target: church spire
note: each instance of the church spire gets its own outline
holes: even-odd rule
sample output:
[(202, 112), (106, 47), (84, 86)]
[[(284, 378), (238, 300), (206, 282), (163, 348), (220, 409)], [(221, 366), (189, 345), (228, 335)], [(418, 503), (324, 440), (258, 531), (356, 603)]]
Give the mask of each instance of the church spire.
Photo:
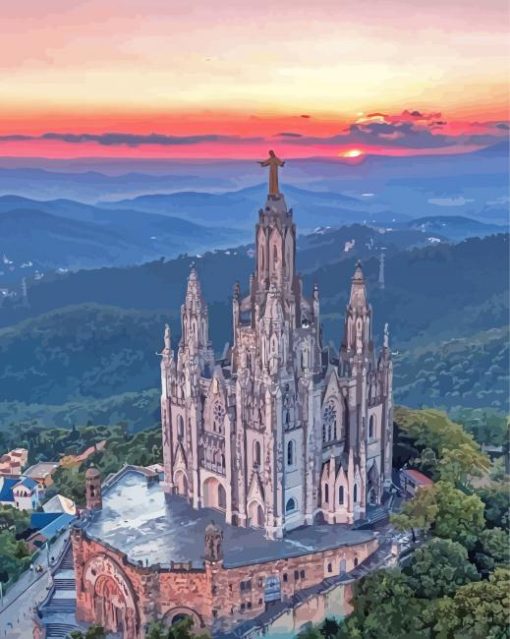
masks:
[(188, 278), (185, 301), (181, 308), (182, 334), (181, 343), (194, 352), (208, 347), (208, 311), (207, 306), (203, 298), (197, 271), (193, 263)]
[(357, 260), (356, 266), (354, 274), (351, 280), (351, 290), (349, 302), (349, 305), (354, 308), (361, 308), (367, 306), (367, 301), (365, 281), (361, 261)]

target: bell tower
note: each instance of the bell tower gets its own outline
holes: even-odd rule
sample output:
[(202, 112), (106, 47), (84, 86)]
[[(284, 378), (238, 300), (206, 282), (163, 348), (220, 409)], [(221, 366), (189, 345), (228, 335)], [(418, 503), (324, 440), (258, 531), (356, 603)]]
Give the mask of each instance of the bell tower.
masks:
[(102, 509), (101, 477), (99, 470), (92, 465), (85, 473), (85, 488), (86, 506), (89, 511)]

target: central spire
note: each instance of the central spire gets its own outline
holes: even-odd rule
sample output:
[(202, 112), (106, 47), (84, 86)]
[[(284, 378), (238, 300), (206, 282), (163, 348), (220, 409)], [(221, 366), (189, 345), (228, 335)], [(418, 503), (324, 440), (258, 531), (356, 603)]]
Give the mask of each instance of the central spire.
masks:
[(275, 154), (273, 150), (269, 150), (269, 157), (264, 161), (257, 162), (263, 167), (270, 166), (269, 175), (269, 187), (268, 196), (279, 196), (280, 194), (278, 180), (278, 168), (284, 166), (285, 162), (279, 159)]

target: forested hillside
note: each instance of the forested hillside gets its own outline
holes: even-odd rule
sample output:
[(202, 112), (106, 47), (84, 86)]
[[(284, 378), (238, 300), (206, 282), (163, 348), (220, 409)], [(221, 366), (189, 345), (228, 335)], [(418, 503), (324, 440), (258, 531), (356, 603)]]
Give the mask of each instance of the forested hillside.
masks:
[[(183, 257), (176, 260), (155, 262), (137, 267), (82, 271), (32, 286), (28, 319), (0, 329), (0, 420), (4, 428), (17, 421), (37, 420), (41, 423), (68, 426), (89, 421), (110, 424), (127, 419), (133, 429), (151, 425), (157, 420), (159, 361), (155, 354), (161, 349), (164, 323), (170, 322), (175, 345), (181, 332), (179, 315), (191, 258)], [(386, 289), (378, 288), (379, 261), (375, 256), (363, 262), (369, 295), (374, 311), (375, 344), (379, 344), (384, 322), (389, 322), (395, 369), (395, 396), (397, 401), (413, 406), (491, 408), (503, 413), (508, 410), (508, 334), (505, 328), (508, 315), (508, 236), (502, 235), (468, 240), (456, 245), (445, 244), (389, 253), (386, 262)], [(254, 262), (247, 249), (206, 254), (197, 264), (204, 294), (209, 304), (210, 332), (216, 352), (220, 353), (231, 338), (231, 308), (229, 299), (235, 278), (240, 280), (245, 289)], [(314, 281), (319, 282), (324, 339), (338, 348), (342, 336), (344, 311), (356, 258), (348, 255), (304, 273), (304, 293), (311, 291)], [(304, 251), (313, 262), (313, 247), (309, 244)], [(3, 307), (0, 311), (5, 323), (10, 312)]]

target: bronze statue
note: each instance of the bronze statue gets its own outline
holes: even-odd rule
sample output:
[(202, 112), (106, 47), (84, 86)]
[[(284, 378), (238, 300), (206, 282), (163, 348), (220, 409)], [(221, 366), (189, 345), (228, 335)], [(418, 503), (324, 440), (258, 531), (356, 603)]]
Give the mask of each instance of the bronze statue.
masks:
[(269, 195), (279, 195), (278, 174), (278, 167), (283, 167), (285, 164), (285, 162), (279, 159), (275, 154), (273, 150), (269, 150), (269, 158), (264, 161), (257, 162), (263, 167), (270, 166), (269, 177)]

